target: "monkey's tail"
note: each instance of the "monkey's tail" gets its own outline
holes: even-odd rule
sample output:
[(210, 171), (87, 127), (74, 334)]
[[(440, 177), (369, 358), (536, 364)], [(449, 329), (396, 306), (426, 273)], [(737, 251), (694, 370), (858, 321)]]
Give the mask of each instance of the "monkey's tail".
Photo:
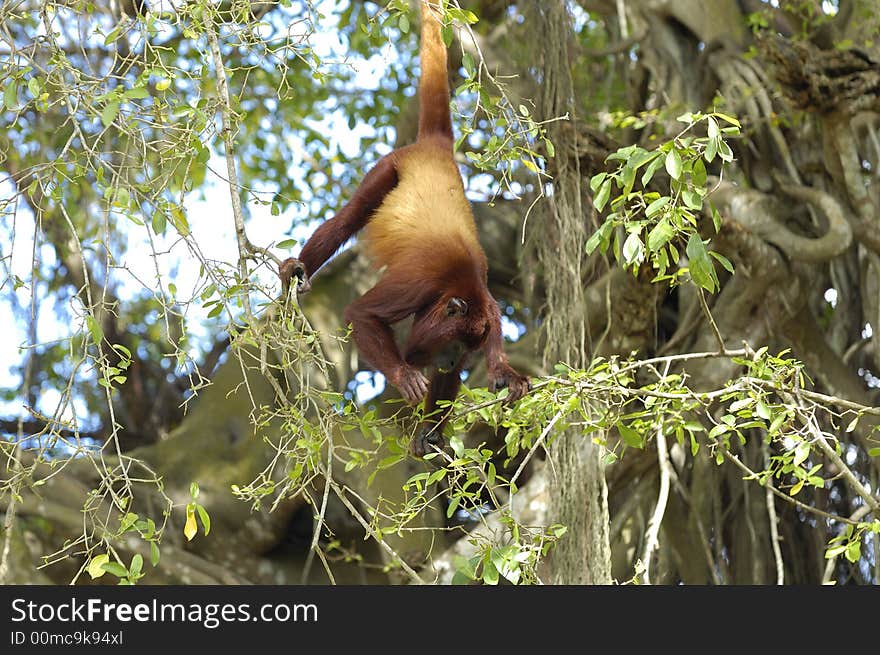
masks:
[(441, 34), (442, 25), (440, 20), (442, 0), (421, 0), (421, 40), (420, 55), (421, 75), (419, 91), (420, 99), (419, 129), (418, 136), (419, 140), (434, 135), (441, 135), (453, 139), (450, 111), (450, 94), (447, 70), (447, 49)]

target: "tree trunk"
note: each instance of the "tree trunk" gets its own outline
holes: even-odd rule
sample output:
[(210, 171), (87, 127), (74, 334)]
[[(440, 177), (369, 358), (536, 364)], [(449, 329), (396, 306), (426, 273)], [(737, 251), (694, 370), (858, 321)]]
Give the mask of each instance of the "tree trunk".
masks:
[[(611, 567), (607, 494), (600, 449), (590, 437), (576, 428), (570, 428), (554, 442), (549, 455), (553, 464), (551, 500), (555, 521), (568, 527), (552, 557), (552, 582), (556, 584), (607, 584), (611, 582)], [(585, 261), (582, 245), (586, 242), (588, 225), (582, 203), (581, 173), (577, 159), (562, 154), (558, 160), (552, 196), (547, 198), (542, 237), (536, 245), (538, 260), (542, 263), (547, 295), (545, 366), (561, 361), (576, 367), (587, 366), (589, 358), (586, 341), (588, 330), (583, 312), (572, 311), (572, 307), (585, 307), (582, 269)], [(542, 42), (546, 44), (543, 63), (544, 94), (542, 100), (542, 112), (545, 119), (566, 115), (575, 116), (573, 85), (569, 69), (572, 27), (572, 18), (564, 3), (536, 2), (535, 7), (536, 22), (543, 33)], [(566, 142), (566, 135), (572, 131), (559, 128), (564, 123), (552, 122), (547, 130), (559, 153), (567, 153), (573, 150)]]

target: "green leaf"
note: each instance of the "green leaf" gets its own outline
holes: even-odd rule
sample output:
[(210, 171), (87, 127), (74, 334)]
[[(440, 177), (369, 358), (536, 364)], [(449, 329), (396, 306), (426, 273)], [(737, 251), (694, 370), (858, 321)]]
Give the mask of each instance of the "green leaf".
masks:
[(155, 234), (160, 235), (164, 235), (167, 225), (167, 217), (162, 210), (158, 210), (153, 214), (152, 221), (152, 227)]
[(494, 564), (490, 561), (485, 561), (483, 567), (482, 580), (489, 585), (497, 585), (499, 581), (499, 573)]
[(759, 417), (765, 420), (771, 420), (771, 413), (769, 408), (762, 400), (758, 400), (756, 407), (756, 411)]
[(825, 554), (825, 558), (828, 559), (834, 558), (842, 553), (847, 549), (847, 545), (836, 546), (828, 549)]
[(700, 187), (704, 187), (707, 180), (707, 172), (702, 160), (697, 158), (693, 165), (691, 173), (691, 178), (695, 186)]
[(133, 577), (137, 577), (141, 573), (143, 564), (143, 557), (138, 553), (133, 555), (129, 569), (130, 575)]
[(18, 102), (18, 80), (13, 79), (13, 80), (7, 82), (7, 85), (3, 95), (3, 101), (6, 108), (13, 111), (17, 108)]
[(118, 101), (114, 101), (107, 104), (101, 112), (101, 121), (105, 127), (109, 127), (114, 121), (119, 111), (120, 104)]
[(144, 86), (137, 86), (127, 90), (123, 94), (124, 97), (132, 99), (141, 99), (149, 97), (149, 93), (148, 89)]
[(635, 180), (636, 169), (627, 163), (621, 170), (620, 176), (623, 183), (622, 196), (628, 196), (632, 190)]
[(120, 533), (126, 532), (130, 528), (137, 522), (139, 518), (138, 514), (127, 512), (123, 517), (120, 522)]
[(401, 32), (405, 34), (409, 33), (410, 27), (410, 23), (409, 19), (405, 14), (401, 14), (398, 21), (398, 26)]
[(401, 454), (396, 454), (388, 457), (384, 458), (377, 463), (377, 469), (384, 469), (389, 468), (395, 465), (401, 461), (406, 457)]
[(682, 193), (682, 199), (687, 207), (694, 210), (700, 210), (702, 206), (702, 197), (697, 191), (690, 189), (685, 189)]
[(707, 120), (708, 124), (707, 130), (707, 134), (710, 140), (713, 140), (719, 138), (720, 134), (719, 128), (717, 122), (710, 115)]
[(591, 254), (604, 240), (613, 227), (612, 223), (609, 219), (589, 238), (585, 246), (586, 254)]
[(877, 448), (872, 448), (868, 450), (868, 455), (872, 457), (880, 457), (880, 447), (875, 447)]
[(714, 159), (717, 153), (718, 147), (719, 139), (710, 139), (707, 144), (703, 155), (706, 162), (711, 163)]
[(622, 423), (616, 425), (622, 439), (626, 445), (635, 448), (643, 449), (643, 443), (641, 435), (634, 429)]
[(674, 235), (674, 230), (668, 220), (664, 218), (652, 229), (648, 235), (647, 242), (647, 247), (650, 252), (656, 252), (666, 244)]
[(630, 156), (627, 161), (627, 166), (635, 170), (636, 170), (656, 157), (660, 154), (660, 151), (649, 151), (637, 147)]
[(102, 577), (106, 571), (103, 567), (109, 562), (109, 554), (104, 553), (93, 557), (89, 563), (86, 569), (92, 579), (96, 579)]
[(127, 569), (122, 565), (117, 562), (106, 562), (102, 567), (105, 571), (117, 577), (122, 578), (126, 577), (129, 573)]
[(102, 342), (104, 335), (101, 327), (97, 320), (90, 314), (86, 314), (85, 318), (86, 324), (92, 339), (95, 344), (99, 344)]
[(670, 202), (670, 198), (667, 196), (662, 196), (649, 204), (646, 209), (645, 212), (646, 217), (651, 218), (661, 210)]
[(720, 229), (722, 223), (720, 214), (714, 204), (709, 199), (709, 205), (711, 210), (713, 223), (716, 234)]
[(706, 249), (698, 233), (693, 233), (690, 237), (687, 244), (686, 251), (689, 258), (689, 269), (691, 276), (696, 284), (705, 289), (711, 292), (715, 291), (716, 285), (714, 270)]
[(160, 560), (160, 551), (158, 546), (156, 542), (150, 542), (151, 558), (151, 563), (153, 567), (157, 566)]
[(168, 78), (162, 78), (157, 82), (155, 86), (157, 91), (164, 91), (169, 88), (171, 84), (171, 80)]
[(773, 420), (768, 430), (768, 435), (774, 435), (778, 432), (780, 427), (787, 417), (785, 413), (779, 413)]
[(211, 523), (208, 513), (205, 508), (201, 505), (197, 503), (196, 508), (197, 512), (203, 526), (205, 537), (210, 533)]
[(718, 142), (718, 153), (722, 161), (729, 162), (733, 162), (733, 155), (732, 151), (726, 142), (719, 139)]
[(107, 35), (104, 40), (104, 45), (106, 46), (111, 44), (117, 40), (121, 34), (121, 30), (124, 24), (119, 24), (109, 33)]
[(682, 170), (682, 160), (674, 145), (665, 158), (665, 167), (667, 172), (672, 178), (676, 180), (680, 179)]
[(30, 93), (35, 99), (39, 97), (42, 91), (40, 83), (38, 77), (32, 77), (28, 80), (27, 87)]
[(468, 53), (464, 53), (462, 57), (462, 65), (467, 73), (468, 77), (473, 77), (475, 73), (476, 68), (475, 63), (473, 56)]
[(735, 118), (731, 116), (719, 112), (715, 112), (715, 116), (730, 123), (738, 128), (742, 128), (740, 122)]
[(731, 262), (724, 256), (714, 251), (709, 251), (709, 255), (718, 261), (730, 274), (734, 274), (734, 268)]
[(443, 41), (447, 48), (451, 46), (454, 34), (453, 29), (451, 25), (444, 25), (441, 30), (441, 37)]
[(663, 157), (658, 156), (650, 162), (642, 176), (641, 181), (642, 186), (646, 187), (658, 169), (663, 165), (665, 161)]
[(594, 196), (594, 205), (597, 211), (601, 212), (604, 208), (610, 196), (612, 178), (607, 178), (602, 183), (597, 194)]
[(852, 563), (856, 563), (860, 559), (861, 555), (860, 548), (861, 545), (859, 541), (853, 539), (848, 545), (846, 549), (845, 555), (847, 560)]

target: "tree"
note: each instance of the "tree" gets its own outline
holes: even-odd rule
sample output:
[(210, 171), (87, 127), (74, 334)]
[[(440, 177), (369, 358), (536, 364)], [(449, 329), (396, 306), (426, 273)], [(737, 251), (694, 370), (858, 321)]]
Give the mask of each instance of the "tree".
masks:
[(318, 274), (308, 298), (280, 297), (276, 265), (319, 218), (332, 214), (372, 161), (414, 134), (415, 16), (407, 2), (76, 2), (17, 0), (0, 7), (2, 205), (3, 300), (14, 319), (14, 383), (4, 392), (1, 579), (5, 582), (399, 582), (876, 583), (880, 578), (877, 410), (880, 166), (880, 21), (869, 0), (752, 2), (728, 0), (658, 2), (446, 2), (460, 156), (490, 264), (490, 286), (518, 339), (507, 345), (514, 363), (534, 376), (532, 393), (510, 409), (486, 389), (482, 364), (471, 369), (449, 426), (450, 450), (416, 461), (405, 453), (419, 410), (400, 405), (390, 387), (377, 396), (342, 327), (342, 308), (376, 277), (355, 245)]

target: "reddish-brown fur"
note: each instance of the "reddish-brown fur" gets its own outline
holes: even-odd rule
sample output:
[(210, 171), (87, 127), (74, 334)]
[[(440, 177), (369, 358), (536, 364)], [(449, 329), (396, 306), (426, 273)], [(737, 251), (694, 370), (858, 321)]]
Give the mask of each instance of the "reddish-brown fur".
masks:
[[(292, 272), (301, 273), (301, 289), (307, 288), (308, 281), (346, 240), (363, 228), (362, 241), (377, 266), (386, 269), (380, 281), (344, 311), (361, 356), (387, 377), (409, 402), (418, 402), (427, 396), (426, 415), (430, 415), (413, 444), (413, 453), (420, 457), (433, 445), (442, 445), (441, 433), (448, 413), (438, 412), (437, 401), (454, 399), (460, 387), (460, 376), (470, 353), (481, 348), (486, 358), (491, 388), (509, 387), (507, 402), (516, 401), (528, 391), (528, 379), (510, 368), (503, 350), (499, 307), (487, 288), (487, 265), (453, 153), (446, 57), (437, 12), (422, 1), (420, 118), (418, 140), (383, 157), (368, 173), (346, 206), (317, 229), (301, 251), (300, 260), (286, 260), (281, 267), (282, 278), (289, 282)], [(415, 320), (401, 353), (390, 326), (412, 315)], [(419, 369), (436, 364), (430, 384)]]

